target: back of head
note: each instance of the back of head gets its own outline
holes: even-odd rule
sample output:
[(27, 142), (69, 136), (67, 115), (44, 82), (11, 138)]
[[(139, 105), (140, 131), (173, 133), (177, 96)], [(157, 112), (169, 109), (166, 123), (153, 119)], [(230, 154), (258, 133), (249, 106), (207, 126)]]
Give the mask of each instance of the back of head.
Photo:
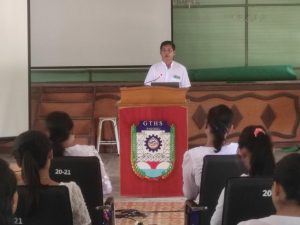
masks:
[(160, 46), (160, 52), (164, 46), (170, 45), (172, 48), (174, 52), (176, 48), (176, 47), (174, 43), (172, 41), (166, 40), (168, 41), (163, 41)]
[(278, 162), (275, 169), (274, 176), (274, 180), (282, 186), (286, 195), (286, 199), (289, 200), (296, 201), (299, 206), (300, 206), (300, 154), (294, 153), (285, 157)]
[(16, 191), (16, 184), (17, 184), (15, 175), (12, 170), (11, 171), (6, 161), (0, 159), (0, 223), (1, 225), (5, 225), (12, 224), (12, 213), (13, 215), (12, 208), (12, 202), (13, 196)]
[(54, 157), (61, 156), (63, 156), (64, 148), (63, 144), (70, 136), (74, 125), (72, 120), (68, 114), (64, 112), (60, 111), (54, 111), (47, 115), (46, 120), (46, 127), (48, 131), (50, 140), (52, 141), (53, 149), (53, 153)]
[(46, 135), (41, 132), (37, 131), (28, 131), (19, 135), (16, 139), (14, 145), (14, 150), (13, 154), (18, 164), (22, 169), (22, 177), (26, 185), (28, 185), (29, 192), (28, 194), (29, 202), (28, 207), (30, 208), (34, 206), (38, 202), (37, 192), (41, 184), (40, 179), (39, 170), (45, 167), (51, 151), (51, 145), (49, 140)]
[(216, 148), (216, 152), (220, 151), (225, 141), (225, 138), (230, 129), (232, 125), (233, 119), (233, 113), (230, 108), (225, 105), (219, 105), (210, 109), (208, 113), (207, 120), (207, 125), (209, 125), (210, 129), (211, 132), (214, 137), (214, 141), (213, 142), (215, 150)]
[(270, 137), (262, 126), (256, 125), (258, 126), (249, 126), (243, 129), (242, 133), (240, 134), (238, 143), (240, 148), (238, 149), (245, 148), (249, 151), (251, 159), (250, 160), (250, 167), (249, 176), (272, 176), (274, 172), (275, 162), (273, 152), (273, 147), (272, 142)]

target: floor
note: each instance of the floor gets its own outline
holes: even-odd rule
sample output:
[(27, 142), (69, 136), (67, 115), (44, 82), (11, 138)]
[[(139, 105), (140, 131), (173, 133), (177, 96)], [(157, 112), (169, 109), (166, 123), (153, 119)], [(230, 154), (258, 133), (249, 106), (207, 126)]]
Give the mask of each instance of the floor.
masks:
[(102, 153), (101, 156), (108, 174), (111, 180), (113, 189), (112, 196), (114, 196), (115, 200), (122, 202), (126, 201), (137, 202), (151, 201), (160, 202), (184, 202), (185, 198), (183, 197), (155, 198), (136, 198), (132, 197), (120, 196), (120, 171), (119, 173), (120, 167), (119, 168), (120, 162), (119, 164), (120, 157), (115, 153)]

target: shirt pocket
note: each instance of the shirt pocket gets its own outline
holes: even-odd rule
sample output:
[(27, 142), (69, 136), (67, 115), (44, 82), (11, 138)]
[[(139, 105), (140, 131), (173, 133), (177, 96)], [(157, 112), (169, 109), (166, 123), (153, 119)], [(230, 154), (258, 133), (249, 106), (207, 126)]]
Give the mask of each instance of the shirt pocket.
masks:
[(181, 80), (181, 76), (176, 74), (174, 74), (173, 76), (172, 74), (171, 81), (176, 82), (180, 82)]

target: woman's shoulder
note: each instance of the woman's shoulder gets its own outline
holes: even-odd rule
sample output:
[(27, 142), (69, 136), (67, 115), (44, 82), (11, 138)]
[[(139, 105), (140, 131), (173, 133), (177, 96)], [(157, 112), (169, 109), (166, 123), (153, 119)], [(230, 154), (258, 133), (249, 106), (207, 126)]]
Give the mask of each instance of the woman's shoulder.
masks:
[(95, 155), (97, 152), (94, 146), (90, 145), (77, 145), (79, 144), (72, 146), (65, 149), (64, 154), (64, 156), (95, 156)]
[(71, 181), (69, 182), (60, 182), (59, 185), (64, 186), (66, 186), (68, 189), (69, 193), (72, 199), (74, 197), (72, 196), (77, 196), (82, 195), (81, 189), (80, 188), (76, 182)]
[(202, 161), (205, 156), (207, 155), (216, 154), (214, 153), (214, 149), (213, 147), (201, 146), (197, 146), (199, 147), (192, 148), (185, 152), (184, 157), (184, 161), (186, 162), (191, 161), (197, 163), (200, 161)]
[(218, 153), (224, 155), (224, 154), (228, 155), (226, 154), (237, 154), (238, 147), (238, 143), (228, 143), (230, 144), (223, 145), (220, 152)]
[(193, 156), (200, 156), (204, 155), (202, 156), (209, 154), (214, 154), (214, 148), (212, 147), (203, 146), (199, 146), (188, 150), (187, 152), (189, 152), (186, 154), (189, 154)]
[(71, 181), (69, 182), (59, 182), (58, 184), (61, 186), (65, 186), (70, 190), (71, 189), (75, 189), (80, 187), (75, 183), (77, 182)]
[(257, 219), (253, 219), (246, 221), (241, 222), (237, 225), (279, 225), (283, 224), (296, 225), (300, 224), (300, 217), (282, 216), (276, 215), (272, 215), (267, 217)]

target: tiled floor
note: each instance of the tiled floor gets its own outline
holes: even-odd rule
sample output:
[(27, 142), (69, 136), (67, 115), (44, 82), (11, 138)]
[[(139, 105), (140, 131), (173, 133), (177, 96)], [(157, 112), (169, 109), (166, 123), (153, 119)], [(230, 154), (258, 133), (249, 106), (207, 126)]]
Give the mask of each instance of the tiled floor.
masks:
[(132, 197), (120, 196), (120, 171), (119, 173), (120, 167), (119, 168), (120, 162), (119, 164), (120, 157), (115, 153), (103, 153), (105, 154), (101, 154), (101, 156), (108, 174), (111, 180), (113, 188), (112, 196), (114, 196), (115, 200), (121, 202), (131, 201), (140, 202), (148, 201), (157, 202), (184, 202), (185, 198), (184, 197), (154, 198), (136, 198)]

